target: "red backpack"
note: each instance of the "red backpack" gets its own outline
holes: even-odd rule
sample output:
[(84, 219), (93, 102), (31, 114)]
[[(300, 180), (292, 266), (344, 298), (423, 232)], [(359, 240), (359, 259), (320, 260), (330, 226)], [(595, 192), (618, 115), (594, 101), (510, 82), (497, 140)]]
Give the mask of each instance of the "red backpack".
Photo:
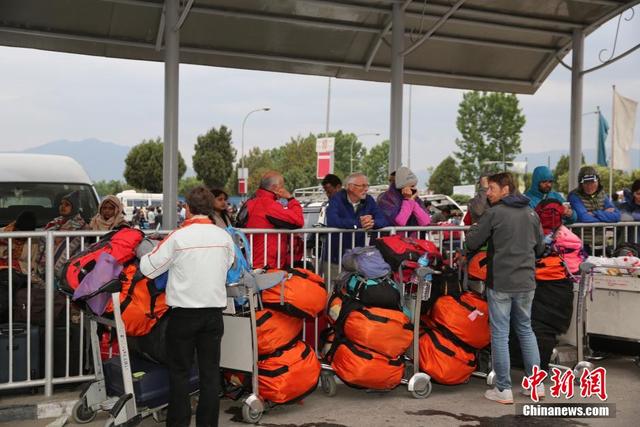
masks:
[(442, 260), (442, 256), (437, 247), (433, 242), (427, 240), (410, 238), (398, 235), (393, 235), (376, 239), (375, 246), (381, 253), (386, 262), (390, 265), (393, 270), (398, 270), (403, 261), (417, 261), (423, 254), (428, 253), (430, 265), (435, 265), (440, 264)]
[(138, 229), (130, 228), (123, 228), (113, 231), (105, 235), (97, 242), (76, 255), (70, 258), (63, 267), (61, 274), (59, 286), (60, 290), (66, 294), (72, 295), (83, 279), (94, 268), (99, 257), (103, 253), (108, 253), (115, 258), (118, 263), (123, 264), (131, 260), (135, 257), (135, 250), (144, 237), (144, 233)]

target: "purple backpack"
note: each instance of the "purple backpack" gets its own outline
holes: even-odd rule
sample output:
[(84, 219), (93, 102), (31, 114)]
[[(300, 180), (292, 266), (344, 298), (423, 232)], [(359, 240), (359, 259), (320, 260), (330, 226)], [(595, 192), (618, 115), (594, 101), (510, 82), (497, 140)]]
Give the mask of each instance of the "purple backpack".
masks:
[(86, 300), (87, 304), (96, 315), (102, 315), (111, 297), (110, 293), (100, 291), (102, 287), (113, 280), (118, 278), (123, 268), (123, 266), (109, 253), (103, 252), (100, 255), (93, 270), (84, 277), (75, 291), (73, 295), (73, 300)]
[(377, 247), (371, 246), (366, 247), (357, 247), (347, 251), (343, 256), (342, 261), (343, 268), (348, 271), (355, 272), (368, 279), (374, 279), (386, 276), (391, 273), (391, 266), (385, 261)]

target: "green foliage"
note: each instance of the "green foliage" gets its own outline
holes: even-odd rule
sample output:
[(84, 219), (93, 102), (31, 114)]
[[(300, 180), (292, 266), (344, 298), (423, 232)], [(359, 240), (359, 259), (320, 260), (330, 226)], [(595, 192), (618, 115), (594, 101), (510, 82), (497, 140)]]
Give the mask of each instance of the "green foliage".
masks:
[[(521, 152), (521, 133), (526, 120), (519, 105), (518, 98), (513, 94), (471, 91), (464, 94), (463, 99), (459, 106), (456, 124), (461, 136), (455, 140), (460, 151), (454, 153), (459, 160), (463, 181), (467, 183), (475, 183), (483, 169), (483, 162), (492, 161), (511, 161)], [(498, 167), (487, 168), (487, 171), (497, 171)]]
[(362, 161), (362, 167), (361, 172), (366, 174), (371, 185), (379, 185), (388, 183), (389, 171), (389, 148), (390, 144), (389, 140), (386, 140), (371, 148)]
[[(163, 142), (159, 137), (155, 139), (144, 140), (130, 150), (125, 160), (125, 167), (124, 176), (128, 185), (136, 189), (154, 193), (162, 193), (163, 155)], [(179, 168), (178, 178), (182, 177), (186, 171), (186, 165), (180, 153), (178, 153), (179, 159), (178, 170)]]
[(178, 186), (178, 195), (183, 197), (193, 189), (199, 185), (201, 185), (204, 183), (196, 177), (188, 177), (180, 180)]
[(114, 195), (131, 188), (130, 186), (123, 182), (119, 180), (112, 180), (108, 181), (104, 180), (94, 182), (94, 186), (100, 197), (104, 197), (108, 195)]
[(454, 194), (450, 197), (455, 201), (461, 206), (466, 204), (470, 201), (472, 197), (467, 195), (459, 194)]
[(226, 184), (233, 171), (233, 166), (236, 156), (236, 151), (232, 146), (232, 133), (226, 126), (222, 125), (219, 129), (213, 128), (204, 135), (199, 135), (195, 147), (195, 152), (192, 158), (193, 163), (193, 167), (197, 175), (197, 178), (210, 188), (223, 188)]
[(451, 195), (453, 192), (453, 186), (457, 185), (460, 181), (460, 170), (457, 165), (455, 160), (450, 156), (447, 156), (434, 170), (429, 179), (429, 189), (437, 194)]
[[(566, 173), (568, 173), (569, 169), (569, 156), (567, 155), (562, 155), (560, 159), (558, 161), (555, 168), (554, 172), (554, 176), (558, 177)], [(585, 165), (586, 163), (583, 153), (581, 161), (581, 165)]]
[[(305, 137), (301, 136), (291, 138), (289, 142), (277, 148), (262, 150), (256, 146), (244, 155), (245, 167), (249, 169), (249, 193), (253, 192), (258, 188), (261, 175), (270, 170), (276, 170), (283, 174), (286, 186), (290, 191), (297, 188), (315, 186), (319, 184), (316, 175), (316, 153), (315, 149), (317, 136), (312, 133)], [(343, 180), (350, 172), (351, 149), (353, 144), (353, 171), (362, 170), (367, 150), (357, 139), (355, 134), (339, 131), (328, 135), (335, 138), (334, 159), (334, 173)], [(229, 177), (227, 186), (234, 194), (237, 190), (237, 168), (241, 166), (239, 161), (234, 172)], [(384, 180), (386, 181), (388, 152), (383, 159), (385, 172)]]

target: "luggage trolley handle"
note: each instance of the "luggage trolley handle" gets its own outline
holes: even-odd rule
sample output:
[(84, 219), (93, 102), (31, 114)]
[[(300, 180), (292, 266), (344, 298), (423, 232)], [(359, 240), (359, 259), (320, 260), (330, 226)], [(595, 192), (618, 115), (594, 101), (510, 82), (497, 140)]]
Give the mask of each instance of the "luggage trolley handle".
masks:
[(578, 362), (584, 360), (584, 346), (585, 326), (586, 304), (587, 282), (591, 273), (595, 267), (595, 265), (591, 263), (585, 262), (580, 265), (580, 279), (578, 289), (578, 294), (576, 318), (576, 336), (577, 358)]
[(419, 374), (419, 360), (420, 356), (419, 349), (420, 329), (420, 318), (421, 304), (423, 300), (428, 300), (431, 294), (431, 282), (424, 279), (428, 276), (435, 274), (440, 274), (440, 272), (436, 271), (429, 267), (419, 266), (416, 270), (416, 276), (418, 279), (418, 284), (413, 313), (413, 371), (414, 375)]

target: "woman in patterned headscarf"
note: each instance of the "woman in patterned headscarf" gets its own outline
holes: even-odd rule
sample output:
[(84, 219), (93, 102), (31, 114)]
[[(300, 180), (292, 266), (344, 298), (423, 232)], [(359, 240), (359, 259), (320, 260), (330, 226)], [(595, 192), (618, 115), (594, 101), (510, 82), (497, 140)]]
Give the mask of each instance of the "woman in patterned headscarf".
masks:
[(101, 202), (97, 213), (91, 220), (89, 226), (91, 230), (100, 231), (108, 231), (125, 226), (129, 226), (128, 222), (125, 219), (123, 213), (123, 207), (119, 199), (112, 195), (108, 195)]

